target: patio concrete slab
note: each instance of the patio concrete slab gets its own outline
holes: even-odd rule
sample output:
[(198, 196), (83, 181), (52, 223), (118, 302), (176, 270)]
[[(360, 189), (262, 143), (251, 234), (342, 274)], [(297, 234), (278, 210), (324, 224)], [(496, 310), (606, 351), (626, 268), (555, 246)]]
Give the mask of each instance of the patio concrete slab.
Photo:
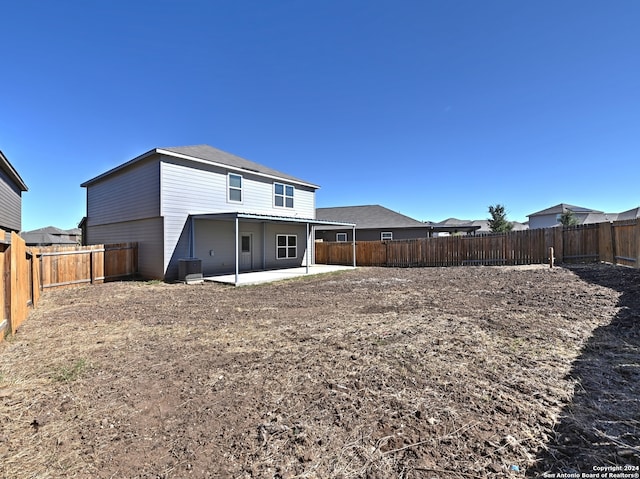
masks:
[(306, 267), (301, 267), (273, 270), (249, 272), (239, 273), (237, 285), (235, 274), (230, 274), (211, 276), (205, 276), (202, 280), (207, 281), (231, 284), (238, 286), (252, 285), (277, 281), (299, 277), (333, 272), (356, 269), (352, 266), (330, 265), (313, 265), (308, 267), (308, 273)]

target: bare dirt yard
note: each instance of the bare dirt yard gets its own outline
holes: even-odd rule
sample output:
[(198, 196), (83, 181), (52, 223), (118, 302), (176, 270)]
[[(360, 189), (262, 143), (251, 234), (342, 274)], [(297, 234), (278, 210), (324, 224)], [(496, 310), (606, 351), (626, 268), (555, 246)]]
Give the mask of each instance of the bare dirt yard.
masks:
[(0, 476), (6, 478), (470, 478), (535, 477), (605, 477), (604, 472), (637, 475), (640, 462), (640, 270), (600, 265), (565, 267), (478, 267), (411, 269), (369, 268), (250, 287), (123, 282), (46, 292), (17, 335), (0, 344)]

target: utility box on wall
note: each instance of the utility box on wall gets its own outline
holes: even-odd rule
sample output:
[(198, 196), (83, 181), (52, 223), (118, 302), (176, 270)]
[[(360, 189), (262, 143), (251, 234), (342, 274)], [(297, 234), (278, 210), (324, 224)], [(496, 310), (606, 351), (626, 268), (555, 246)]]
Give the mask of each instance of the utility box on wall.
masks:
[(197, 258), (186, 258), (184, 259), (179, 259), (179, 265), (178, 280), (187, 282), (187, 283), (203, 281), (202, 268), (202, 261)]

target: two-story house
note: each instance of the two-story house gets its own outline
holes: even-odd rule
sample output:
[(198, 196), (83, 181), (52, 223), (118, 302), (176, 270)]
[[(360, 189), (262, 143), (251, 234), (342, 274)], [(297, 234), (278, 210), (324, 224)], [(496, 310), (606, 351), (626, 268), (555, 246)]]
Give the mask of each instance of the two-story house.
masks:
[(0, 150), (0, 243), (6, 243), (10, 242), (10, 236), (11, 232), (18, 233), (21, 229), (22, 203), (22, 193), (27, 191), (27, 187), (17, 172), (2, 152)]
[(540, 211), (528, 215), (529, 221), (529, 229), (547, 228), (559, 226), (561, 225), (560, 221), (563, 214), (571, 211), (576, 219), (578, 224), (584, 224), (597, 223), (615, 220), (617, 215), (608, 214), (601, 211), (591, 209), (562, 203)]
[(169, 280), (178, 278), (180, 259), (199, 258), (204, 276), (245, 271), (290, 268), (313, 264), (314, 227), (328, 223), (315, 219), (315, 193), (319, 186), (206, 145), (153, 149), (82, 184), (86, 188), (87, 214), (84, 223), (87, 244), (138, 242), (138, 270), (143, 277)]

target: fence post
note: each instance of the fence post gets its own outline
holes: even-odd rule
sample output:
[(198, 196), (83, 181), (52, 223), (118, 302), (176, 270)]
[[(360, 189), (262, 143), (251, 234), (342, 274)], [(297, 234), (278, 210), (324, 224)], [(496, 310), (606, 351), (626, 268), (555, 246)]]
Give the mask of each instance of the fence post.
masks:
[(10, 257), (10, 246), (5, 246), (0, 243), (0, 340), (1, 342), (10, 330), (10, 307), (9, 303), (10, 299), (10, 283), (8, 258)]
[(90, 276), (90, 284), (95, 284), (95, 278), (94, 257), (94, 253), (92, 249), (89, 253), (90, 257), (89, 266), (90, 272), (89, 270)]
[(636, 243), (636, 257), (635, 266), (636, 268), (640, 268), (640, 220), (636, 219), (635, 230), (634, 239)]

